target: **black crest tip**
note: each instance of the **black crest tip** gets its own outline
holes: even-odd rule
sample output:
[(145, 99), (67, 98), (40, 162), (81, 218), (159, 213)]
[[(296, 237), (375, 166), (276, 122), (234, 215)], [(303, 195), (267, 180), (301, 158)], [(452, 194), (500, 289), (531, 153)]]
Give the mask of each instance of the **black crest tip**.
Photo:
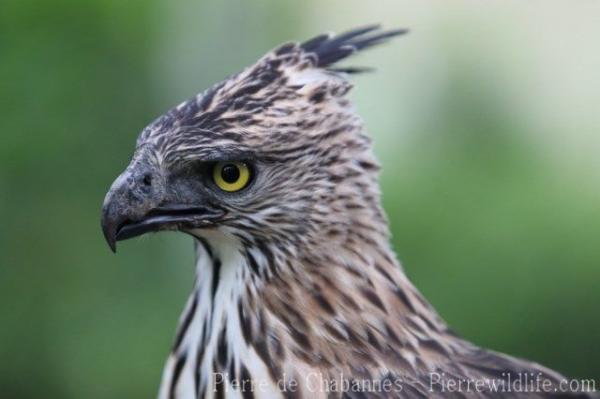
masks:
[[(391, 38), (408, 33), (408, 29), (398, 29), (382, 31), (380, 25), (369, 25), (345, 32), (336, 36), (331, 34), (321, 34), (301, 44), (301, 48), (306, 52), (315, 54), (317, 57), (317, 67), (326, 68), (358, 51), (380, 44)], [(354, 73), (361, 72), (363, 69), (343, 68), (337, 68), (340, 70), (346, 69), (347, 72)]]

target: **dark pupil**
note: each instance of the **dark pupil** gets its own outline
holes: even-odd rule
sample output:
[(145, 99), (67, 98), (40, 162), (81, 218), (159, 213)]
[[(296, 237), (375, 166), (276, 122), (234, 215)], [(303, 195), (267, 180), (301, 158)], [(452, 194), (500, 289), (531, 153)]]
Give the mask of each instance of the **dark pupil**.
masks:
[(234, 183), (238, 180), (240, 176), (240, 172), (237, 166), (236, 166), (232, 164), (227, 164), (222, 168), (221, 172), (221, 176), (224, 181), (228, 183)]

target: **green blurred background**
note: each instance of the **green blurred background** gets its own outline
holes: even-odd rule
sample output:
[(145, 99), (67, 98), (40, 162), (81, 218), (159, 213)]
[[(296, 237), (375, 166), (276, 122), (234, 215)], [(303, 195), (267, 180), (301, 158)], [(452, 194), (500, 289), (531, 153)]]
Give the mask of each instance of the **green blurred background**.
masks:
[(376, 143), (376, 151), (384, 166), (382, 178), (385, 206), (392, 224), (394, 244), (409, 276), (458, 332), (482, 345), (536, 360), (577, 378), (600, 378), (600, 102), (599, 3), (595, 1), (407, 1), (365, 2), (361, 0), (284, 2), (279, 1), (57, 0), (4, 0), (0, 14), (0, 396), (4, 398), (153, 398), (179, 315), (193, 281), (192, 240), (177, 234), (155, 235), (124, 243), (116, 257), (107, 249), (99, 228), (99, 210), (107, 187), (127, 163), (139, 130), (169, 107), (243, 67), (282, 41), (306, 39), (323, 31), (337, 31), (378, 21), (389, 27), (410, 27), (412, 34), (352, 59), (351, 64), (376, 66), (379, 72), (356, 77), (352, 96)]

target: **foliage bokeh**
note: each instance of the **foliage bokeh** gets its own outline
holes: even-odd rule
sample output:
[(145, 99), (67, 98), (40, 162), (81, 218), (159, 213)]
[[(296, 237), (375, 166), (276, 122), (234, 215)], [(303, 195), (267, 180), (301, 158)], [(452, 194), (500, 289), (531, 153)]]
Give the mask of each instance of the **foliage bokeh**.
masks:
[[(374, 22), (412, 28), (412, 34), (351, 60), (352, 64), (376, 66), (380, 71), (355, 78), (353, 97), (376, 143), (376, 151), (383, 164), (382, 189), (394, 236), (393, 242), (409, 276), (458, 332), (480, 344), (538, 361), (577, 378), (600, 378), (600, 320), (598, 316), (600, 268), (599, 114), (597, 110), (600, 84), (594, 71), (600, 70), (594, 39), (600, 32), (587, 16), (599, 11), (598, 6), (581, 4), (567, 9), (559, 2), (490, 2), (489, 9), (463, 1), (461, 7), (438, 2), (382, 2), (375, 8), (358, 2), (190, 1), (55, 0), (4, 1), (0, 18), (0, 132), (0, 309), (3, 323), (0, 332), (0, 387), (3, 397), (87, 398), (154, 397), (179, 313), (193, 281), (193, 254), (189, 237), (163, 233), (122, 244), (116, 257), (106, 247), (99, 228), (99, 210), (107, 187), (128, 161), (140, 128), (172, 105), (245, 66), (282, 41)], [(560, 38), (552, 33), (556, 14), (567, 27)]]

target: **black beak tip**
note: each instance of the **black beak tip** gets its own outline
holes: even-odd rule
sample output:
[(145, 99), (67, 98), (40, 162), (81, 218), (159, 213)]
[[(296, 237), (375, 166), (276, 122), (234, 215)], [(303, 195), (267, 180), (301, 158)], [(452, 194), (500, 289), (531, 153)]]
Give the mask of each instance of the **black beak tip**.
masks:
[(107, 240), (109, 247), (110, 248), (112, 252), (116, 254), (117, 251), (116, 244), (115, 240), (111, 240), (109, 241)]
[(106, 241), (109, 247), (113, 253), (116, 253), (116, 225), (110, 222), (103, 216), (101, 224), (103, 234)]
[(116, 238), (114, 233), (112, 234), (105, 230), (103, 230), (105, 239), (110, 249), (113, 253), (116, 253)]

